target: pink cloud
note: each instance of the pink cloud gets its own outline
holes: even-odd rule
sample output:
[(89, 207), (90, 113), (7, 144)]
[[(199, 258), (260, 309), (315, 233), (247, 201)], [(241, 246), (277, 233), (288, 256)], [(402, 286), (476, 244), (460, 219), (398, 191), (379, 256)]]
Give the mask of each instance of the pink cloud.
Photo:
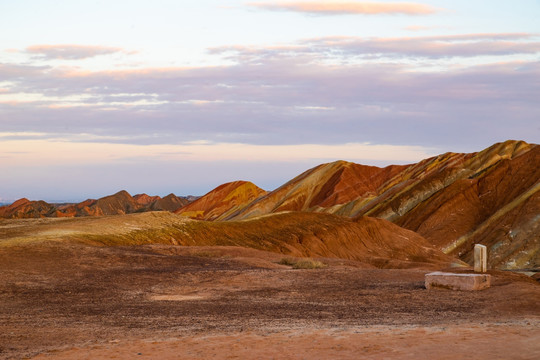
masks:
[(389, 3), (367, 2), (345, 1), (309, 1), (307, 2), (260, 2), (248, 3), (249, 6), (275, 11), (289, 11), (313, 14), (322, 15), (362, 14), (366, 15), (387, 14), (422, 15), (432, 14), (440, 10), (428, 5), (416, 3)]
[(45, 44), (41, 45), (35, 45), (25, 48), (26, 53), (34, 54), (40, 57), (50, 59), (78, 60), (92, 57), (120, 52), (125, 52), (123, 49), (115, 47), (84, 45), (74, 45), (70, 44), (58, 45), (50, 45)]

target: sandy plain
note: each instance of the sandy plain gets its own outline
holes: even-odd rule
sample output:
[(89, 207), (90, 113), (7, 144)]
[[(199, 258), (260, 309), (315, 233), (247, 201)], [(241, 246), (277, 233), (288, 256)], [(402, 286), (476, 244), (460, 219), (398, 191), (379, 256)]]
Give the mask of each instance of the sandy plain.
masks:
[(491, 289), (474, 292), (424, 289), (424, 277), (428, 269), (376, 269), (357, 262), (322, 258), (327, 268), (298, 270), (277, 263), (284, 255), (236, 247), (188, 247), (168, 245), (152, 245), (104, 247), (54, 241), (0, 247), (0, 359), (342, 359), (413, 359), (421, 358), (444, 359), (536, 359), (540, 358), (540, 284), (524, 275), (491, 270), (494, 280)]

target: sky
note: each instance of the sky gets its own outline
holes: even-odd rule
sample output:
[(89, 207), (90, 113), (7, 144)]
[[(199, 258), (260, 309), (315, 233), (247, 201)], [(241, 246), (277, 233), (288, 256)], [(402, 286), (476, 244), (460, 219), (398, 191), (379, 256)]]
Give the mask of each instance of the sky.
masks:
[(540, 0), (365, 1), (121, 0), (16, 0), (0, 0), (0, 203), (24, 197), (52, 201), (78, 201), (105, 196), (124, 189), (131, 193), (201, 195), (226, 182), (244, 179), (270, 191), (317, 164), (340, 160), (378, 166), (412, 163), (445, 152), (474, 152), (510, 138), (540, 144)]

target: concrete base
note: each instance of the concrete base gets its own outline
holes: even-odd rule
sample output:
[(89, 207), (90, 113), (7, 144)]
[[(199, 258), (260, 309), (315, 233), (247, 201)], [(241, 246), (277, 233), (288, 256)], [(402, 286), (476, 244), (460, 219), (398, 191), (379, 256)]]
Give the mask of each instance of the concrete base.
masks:
[(425, 285), (426, 289), (438, 288), (442, 288), (454, 290), (482, 290), (490, 287), (491, 283), (491, 276), (487, 274), (462, 274), (438, 272), (434, 272), (425, 275)]

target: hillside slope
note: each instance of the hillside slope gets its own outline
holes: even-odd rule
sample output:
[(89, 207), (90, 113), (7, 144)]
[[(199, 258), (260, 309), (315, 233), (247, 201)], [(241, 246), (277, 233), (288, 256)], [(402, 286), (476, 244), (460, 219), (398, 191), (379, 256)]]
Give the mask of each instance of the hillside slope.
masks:
[(300, 211), (333, 212), (336, 206), (349, 203), (354, 200), (359, 201), (365, 201), (374, 197), (385, 190), (389, 180), (408, 167), (406, 166), (390, 166), (383, 168), (368, 166), (342, 161), (320, 165), (307, 171), (247, 206), (244, 210), (229, 217), (229, 219), (244, 219), (256, 216), (284, 211)]
[(471, 263), (474, 243), (481, 243), (488, 246), (490, 256), (488, 260), (490, 266), (501, 268), (540, 268), (540, 203), (538, 193), (540, 189), (540, 146), (519, 141), (507, 141), (492, 146), (478, 153), (446, 153), (408, 166), (370, 167), (341, 161), (321, 165), (309, 170), (275, 190), (250, 204), (243, 210), (227, 219), (244, 219), (288, 210), (332, 213), (353, 218), (366, 215), (388, 220), (405, 228), (416, 232), (445, 252), (453, 254)]
[(447, 253), (455, 254), (465, 261), (472, 262), (472, 252), (475, 242), (488, 246), (490, 266), (502, 268), (540, 268), (540, 146), (511, 141), (495, 145), (481, 152), (472, 154), (447, 154), (421, 162), (406, 170), (406, 181), (391, 189), (354, 214), (367, 215), (387, 219), (403, 227), (418, 233)]
[(28, 220), (0, 220), (0, 247), (45, 241), (80, 242), (97, 245), (118, 246), (162, 243), (189, 246), (237, 246), (274, 252), (290, 256), (338, 258), (358, 261), (380, 268), (408, 268), (412, 267), (435, 268), (443, 268), (458, 261), (436, 249), (420, 236), (411, 231), (399, 227), (385, 220), (370, 218), (360, 218), (355, 221), (343, 217), (327, 214), (293, 212), (276, 214), (244, 221), (214, 222), (192, 220), (188, 218), (167, 212), (145, 213), (114, 216)]
[(250, 182), (242, 181), (236, 181), (221, 185), (189, 204), (175, 211), (178, 214), (196, 219), (207, 220), (220, 220), (225, 219), (240, 211), (257, 199), (266, 194), (266, 191), (259, 188)]

